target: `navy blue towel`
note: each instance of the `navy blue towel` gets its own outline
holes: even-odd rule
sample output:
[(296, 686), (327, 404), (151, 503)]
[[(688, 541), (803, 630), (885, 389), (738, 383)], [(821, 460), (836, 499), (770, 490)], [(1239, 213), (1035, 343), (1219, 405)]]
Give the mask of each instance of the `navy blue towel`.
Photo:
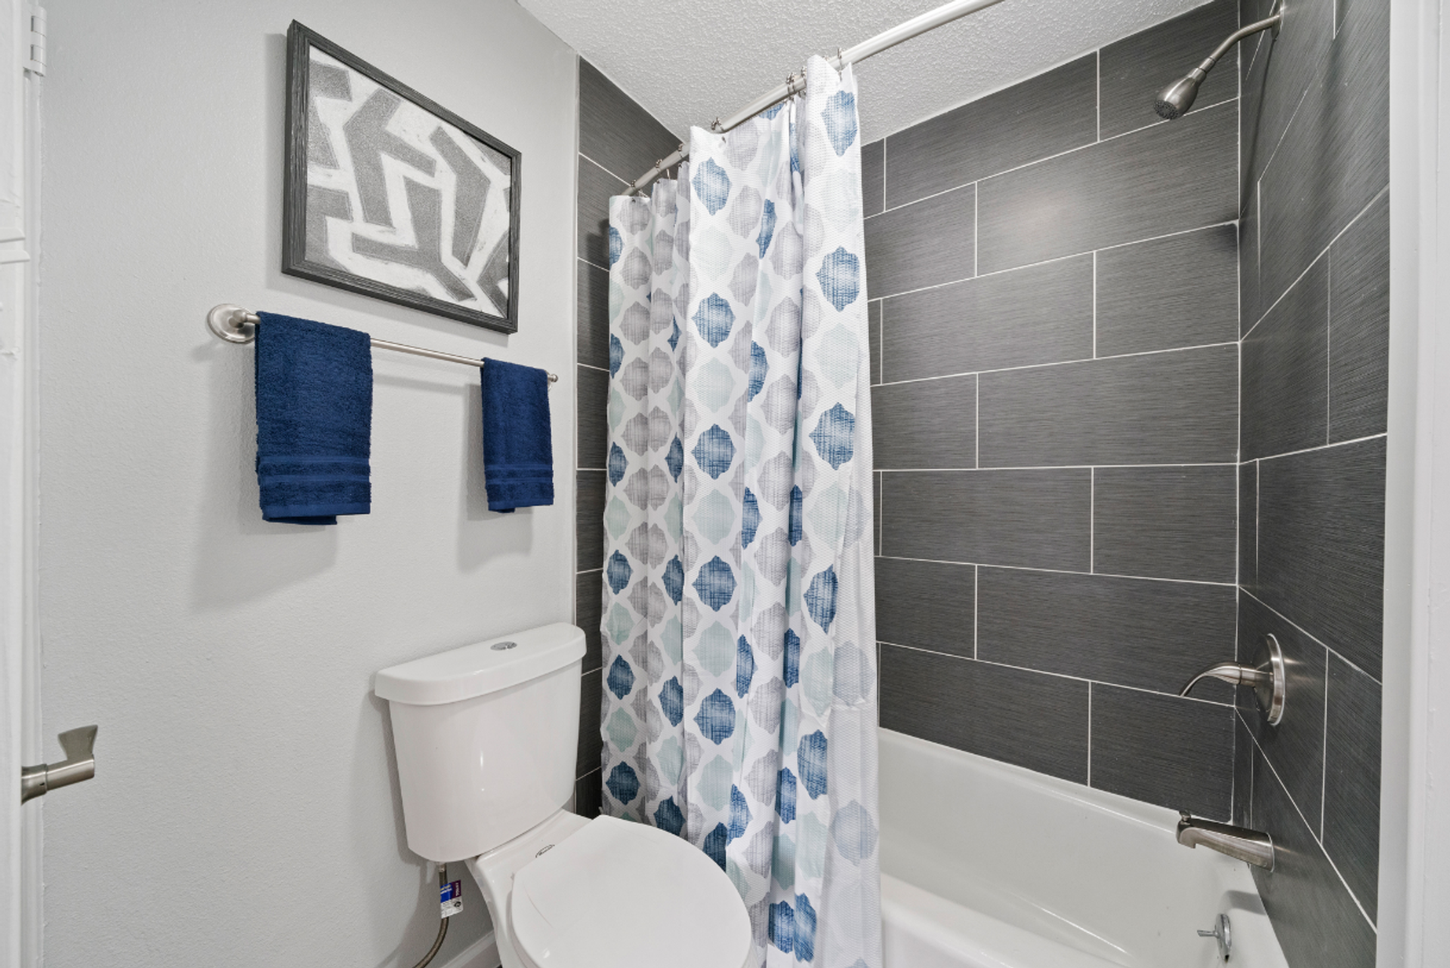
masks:
[(485, 479), (489, 510), (508, 513), (519, 507), (552, 505), (554, 499), (551, 431), (547, 372), (541, 369), (486, 359), (481, 376)]
[(336, 524), (336, 515), (367, 514), (370, 509), (370, 443), (373, 383), (369, 335), (358, 331), (272, 313), (259, 313), (255, 354), (257, 437), (256, 465), (264, 520), (303, 524)]

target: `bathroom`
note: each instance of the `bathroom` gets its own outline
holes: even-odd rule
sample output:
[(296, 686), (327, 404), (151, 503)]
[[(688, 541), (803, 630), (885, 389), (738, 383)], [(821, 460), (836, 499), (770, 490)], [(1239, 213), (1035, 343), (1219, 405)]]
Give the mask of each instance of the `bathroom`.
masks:
[[(1178, 968), (1222, 963), (1310, 968), (1450, 965), (1450, 816), (1433, 780), (1450, 765), (1450, 635), (1441, 629), (1450, 510), (1439, 316), (1444, 58), (1439, 0), (962, 0), (927, 30), (937, 0), (780, 5), (496, 0), (5, 3), (0, 153), (0, 505), (0, 751), (31, 797), (6, 801), (0, 891), (2, 968), (275, 964), (450, 968), (731, 963), (881, 968)], [(310, 171), (295, 66), (306, 43), (477, 136), (513, 174), (507, 311), (488, 323), (300, 267), (294, 147)], [(380, 341), (545, 372), (553, 500), (491, 511), (489, 376), (439, 358), (371, 350), (370, 509), (324, 525), (264, 520), (258, 472), (262, 346), (217, 337), (266, 330), (256, 312), (317, 321)], [(547, 808), (480, 846), (429, 857), (420, 805), (447, 801), (416, 765), (437, 744), (548, 782)], [(557, 661), (509, 684), (524, 730), (500, 750), (495, 728), (428, 733), (408, 690), (447, 656), (517, 671), (537, 644)], [(720, 337), (668, 288), (725, 257), (759, 261), (746, 293), (725, 272), (720, 301), (757, 311), (753, 342)], [(766, 296), (793, 289), (776, 256), (794, 238), (821, 303), (778, 340)], [(687, 715), (660, 703), (671, 678), (630, 624), (662, 607), (683, 619), (663, 648)], [(711, 560), (760, 573), (708, 621), (684, 621), (679, 602), (711, 602)], [(673, 395), (687, 474), (630, 435)], [(557, 927), (598, 945), (582, 960), (519, 911), (524, 887), (568, 908)], [(749, 591), (759, 616), (779, 592), (804, 643), (764, 641), (735, 606)], [(744, 180), (773, 202), (773, 232), (730, 232)], [(818, 457), (775, 496), (762, 470), (776, 445)], [(684, 212), (719, 219), (719, 234), (695, 224), (641, 263), (629, 254)], [(762, 783), (746, 744), (797, 761), (789, 785)], [(1158, 104), (1238, 30), (1256, 25), (1195, 79), (1192, 105)], [(700, 473), (725, 447), (758, 462), (738, 478)], [(831, 780), (809, 772), (812, 731), (831, 741)], [(706, 708), (717, 692), (743, 727), (724, 737)], [(856, 424), (817, 434), (836, 397)], [(759, 717), (777, 676), (793, 700)], [(438, 823), (488, 826), (486, 807)], [(668, 599), (632, 594), (663, 573)], [(811, 582), (836, 544), (829, 587)], [(838, 355), (806, 374), (828, 336)]]

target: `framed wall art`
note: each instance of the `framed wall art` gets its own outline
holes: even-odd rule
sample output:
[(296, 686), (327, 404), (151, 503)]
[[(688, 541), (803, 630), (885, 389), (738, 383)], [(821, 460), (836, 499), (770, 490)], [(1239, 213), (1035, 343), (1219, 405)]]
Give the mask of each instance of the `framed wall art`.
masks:
[(294, 21), (288, 31), (287, 106), (282, 271), (506, 333), (518, 329), (520, 152)]

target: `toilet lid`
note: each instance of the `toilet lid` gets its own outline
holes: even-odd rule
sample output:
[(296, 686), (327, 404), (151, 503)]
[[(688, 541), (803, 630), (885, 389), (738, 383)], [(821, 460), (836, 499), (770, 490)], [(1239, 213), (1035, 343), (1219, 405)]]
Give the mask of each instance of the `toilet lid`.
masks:
[(510, 921), (516, 946), (538, 968), (680, 968), (740, 968), (750, 952), (751, 932), (748, 915), (734, 884), (708, 856), (684, 840), (651, 826), (600, 816), (525, 866), (515, 875), (510, 904)]

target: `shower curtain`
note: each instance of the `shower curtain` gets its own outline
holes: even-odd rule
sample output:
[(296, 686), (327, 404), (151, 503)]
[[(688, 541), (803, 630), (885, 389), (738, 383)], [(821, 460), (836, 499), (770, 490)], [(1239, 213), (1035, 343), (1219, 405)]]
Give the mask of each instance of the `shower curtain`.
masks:
[(753, 923), (755, 964), (881, 968), (876, 732), (877, 725), (868, 334), (856, 89), (853, 76), (812, 57), (805, 92), (723, 136), (693, 128), (690, 159), (675, 181), (658, 181), (649, 199), (616, 197), (610, 203), (610, 383), (603, 605), (602, 812), (650, 824), (689, 839), (718, 863), (739, 889)]

